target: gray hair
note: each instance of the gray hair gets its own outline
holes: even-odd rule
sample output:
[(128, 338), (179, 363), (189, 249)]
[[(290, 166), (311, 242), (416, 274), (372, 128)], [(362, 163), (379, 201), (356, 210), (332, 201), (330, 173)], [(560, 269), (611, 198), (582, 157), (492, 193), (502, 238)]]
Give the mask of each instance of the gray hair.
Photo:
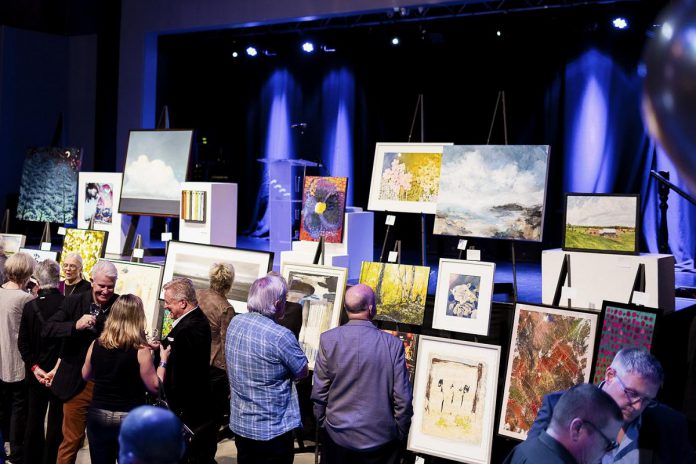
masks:
[(101, 274), (103, 276), (113, 280), (115, 282), (118, 277), (118, 273), (117, 269), (115, 265), (109, 261), (103, 260), (99, 260), (92, 268), (90, 274), (93, 280), (97, 274)]
[(72, 259), (78, 262), (81, 269), (83, 266), (83, 259), (79, 253), (75, 252), (69, 252), (63, 259), (62, 261), (64, 262), (69, 259)]
[(634, 374), (657, 385), (661, 385), (664, 379), (664, 372), (660, 361), (646, 350), (641, 348), (630, 347), (621, 349), (616, 355), (610, 366), (622, 375), (629, 374)]
[(250, 288), (247, 303), (247, 308), (249, 312), (256, 312), (268, 317), (274, 317), (278, 310), (276, 306), (277, 301), (285, 301), (287, 294), (287, 282), (283, 277), (276, 273), (270, 273), (254, 281)]
[(34, 270), (34, 276), (42, 289), (58, 288), (60, 279), (60, 266), (55, 260), (46, 259), (37, 265)]
[(177, 277), (163, 285), (163, 291), (171, 290), (172, 298), (179, 300), (185, 300), (192, 304), (197, 305), (197, 301), (195, 289), (193, 283), (190, 279), (182, 277)]
[(562, 395), (554, 408), (549, 428), (556, 430), (566, 428), (574, 419), (578, 418), (591, 421), (599, 427), (603, 427), (612, 420), (616, 422), (623, 422), (623, 416), (621, 410), (611, 396), (593, 384), (586, 383), (577, 385), (569, 389)]

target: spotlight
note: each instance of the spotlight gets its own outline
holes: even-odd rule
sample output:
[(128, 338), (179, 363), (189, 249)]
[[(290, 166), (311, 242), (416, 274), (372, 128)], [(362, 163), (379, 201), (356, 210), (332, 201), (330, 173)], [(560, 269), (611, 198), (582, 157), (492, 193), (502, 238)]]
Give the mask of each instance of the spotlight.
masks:
[(612, 20), (612, 22), (613, 26), (617, 29), (622, 30), (628, 28), (628, 22), (625, 18), (621, 17), (617, 17)]
[(314, 50), (314, 44), (311, 42), (308, 41), (302, 44), (302, 50), (307, 53), (312, 53)]
[(246, 52), (248, 56), (253, 57), (257, 56), (258, 53), (256, 48), (252, 46), (248, 46), (250, 47), (247, 47)]
[(395, 46), (398, 46), (400, 43), (400, 39), (397, 37), (393, 37), (391, 40), (391, 44)]
[(503, 36), (502, 35), (502, 34), (501, 30), (497, 30), (496, 32), (496, 36), (499, 37)]
[(232, 54), (232, 56), (233, 58), (237, 58), (239, 55), (237, 51), (234, 51)]

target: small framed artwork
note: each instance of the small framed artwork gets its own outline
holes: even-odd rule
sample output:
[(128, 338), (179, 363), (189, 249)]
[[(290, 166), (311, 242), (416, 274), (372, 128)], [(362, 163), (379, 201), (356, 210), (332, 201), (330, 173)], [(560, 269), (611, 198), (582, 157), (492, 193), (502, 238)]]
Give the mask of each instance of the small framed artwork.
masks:
[(603, 321), (598, 343), (597, 354), (593, 370), (593, 383), (597, 384), (604, 379), (606, 369), (610, 365), (618, 351), (628, 347), (643, 348), (649, 351), (652, 349), (653, 338), (662, 313), (659, 309), (646, 307), (623, 303), (604, 301), (602, 307)]
[(496, 346), (428, 336), (421, 336), (419, 340), (413, 400), (414, 410), (407, 446), (409, 450), (460, 462), (482, 464), (491, 462), (491, 450), (494, 425), (498, 374), (500, 359), (500, 347)]
[(323, 236), (326, 243), (342, 243), (342, 238), (345, 213), (346, 192), (348, 177), (319, 177), (305, 176), (301, 217), (300, 240), (307, 241), (317, 241)]
[(440, 258), (432, 325), (433, 329), (440, 329), (479, 335), (488, 335), (489, 327), (495, 268), (495, 264), (481, 261), (468, 261)]
[[(273, 252), (268, 252), (177, 241), (170, 241), (168, 247), (162, 279), (163, 284), (170, 281), (175, 277), (183, 277), (191, 279), (196, 289), (202, 289), (209, 288), (209, 268), (216, 263), (229, 263), (235, 268), (235, 279), (226, 297), (237, 313), (247, 312), (246, 304), (250, 287), (255, 280), (266, 275), (272, 269), (273, 261)], [(160, 289), (160, 299), (164, 299), (164, 291)]]
[(525, 440), (546, 394), (567, 389), (576, 384), (589, 382), (597, 335), (600, 315), (595, 312), (563, 309), (547, 306), (516, 303), (510, 350), (508, 360), (498, 433), (519, 440)]
[(58, 257), (58, 252), (56, 251), (41, 250), (25, 248), (22, 248), (18, 251), (31, 255), (37, 263), (43, 262), (43, 261), (48, 259), (52, 260), (57, 261)]
[(21, 234), (12, 234), (0, 233), (0, 239), (3, 242), (4, 254), (8, 256), (18, 252), (25, 246), (26, 236)]
[(94, 229), (109, 232), (109, 238), (107, 242), (107, 253), (120, 254), (122, 248), (120, 238), (122, 234), (121, 223), (122, 215), (118, 212), (123, 175), (119, 173), (80, 172), (78, 186), (78, 214), (77, 227), (85, 230), (89, 225), (90, 221), (94, 216)]
[(383, 329), (382, 330), (400, 339), (404, 346), (406, 362), (407, 368), (409, 372), (409, 380), (412, 386), (415, 379), (415, 371), (417, 358), (417, 354), (419, 334), (409, 332), (405, 332)]
[[(108, 232), (104, 231), (71, 228), (66, 230), (61, 255), (61, 263), (69, 253), (73, 252), (77, 253), (82, 257), (83, 263), (83, 275), (85, 279), (90, 280), (90, 275), (92, 268), (100, 258), (104, 256), (108, 236)], [(61, 267), (61, 277), (64, 277), (63, 272)]]
[(375, 153), (368, 204), (368, 209), (376, 211), (404, 212), (434, 214), (436, 210), (436, 203), (438, 196), (443, 147), (452, 144), (440, 143), (377, 143)]
[(640, 195), (566, 193), (565, 214), (563, 241), (563, 250), (620, 254), (638, 254), (639, 221)]
[(206, 191), (202, 191), (182, 190), (181, 195), (181, 204), (180, 219), (190, 222), (202, 223), (206, 223)]
[(283, 263), (280, 272), (287, 281), (288, 289), (287, 300), (302, 305), (302, 324), (299, 335), (299, 343), (308, 359), (309, 369), (313, 370), (316, 357), (318, 353), (320, 335), (324, 332), (339, 325), (347, 277), (347, 269), (345, 268), (305, 264)]

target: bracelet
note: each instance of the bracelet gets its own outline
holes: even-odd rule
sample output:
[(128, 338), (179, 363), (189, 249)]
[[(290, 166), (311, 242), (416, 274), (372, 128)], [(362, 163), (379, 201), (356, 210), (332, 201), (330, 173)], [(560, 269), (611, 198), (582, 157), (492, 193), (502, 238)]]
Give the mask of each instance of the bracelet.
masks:
[(163, 361), (160, 361), (159, 366), (160, 367), (165, 368), (167, 367), (167, 363)]
[(38, 369), (39, 368), (38, 364), (34, 364), (31, 368), (31, 372), (35, 372), (37, 368)]

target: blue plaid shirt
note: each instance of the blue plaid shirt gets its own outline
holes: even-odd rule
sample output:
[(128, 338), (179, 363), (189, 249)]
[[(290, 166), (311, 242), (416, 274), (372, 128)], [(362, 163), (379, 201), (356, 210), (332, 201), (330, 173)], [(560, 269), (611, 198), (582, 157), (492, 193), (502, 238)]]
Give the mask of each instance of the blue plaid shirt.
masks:
[(238, 315), (232, 319), (227, 331), (225, 350), (228, 374), (231, 390), (231, 405), (230, 428), (235, 434), (254, 440), (267, 441), (302, 425), (300, 417), (298, 398), (292, 379), (301, 373), (307, 364), (307, 359), (292, 332), (262, 314), (250, 312)]

